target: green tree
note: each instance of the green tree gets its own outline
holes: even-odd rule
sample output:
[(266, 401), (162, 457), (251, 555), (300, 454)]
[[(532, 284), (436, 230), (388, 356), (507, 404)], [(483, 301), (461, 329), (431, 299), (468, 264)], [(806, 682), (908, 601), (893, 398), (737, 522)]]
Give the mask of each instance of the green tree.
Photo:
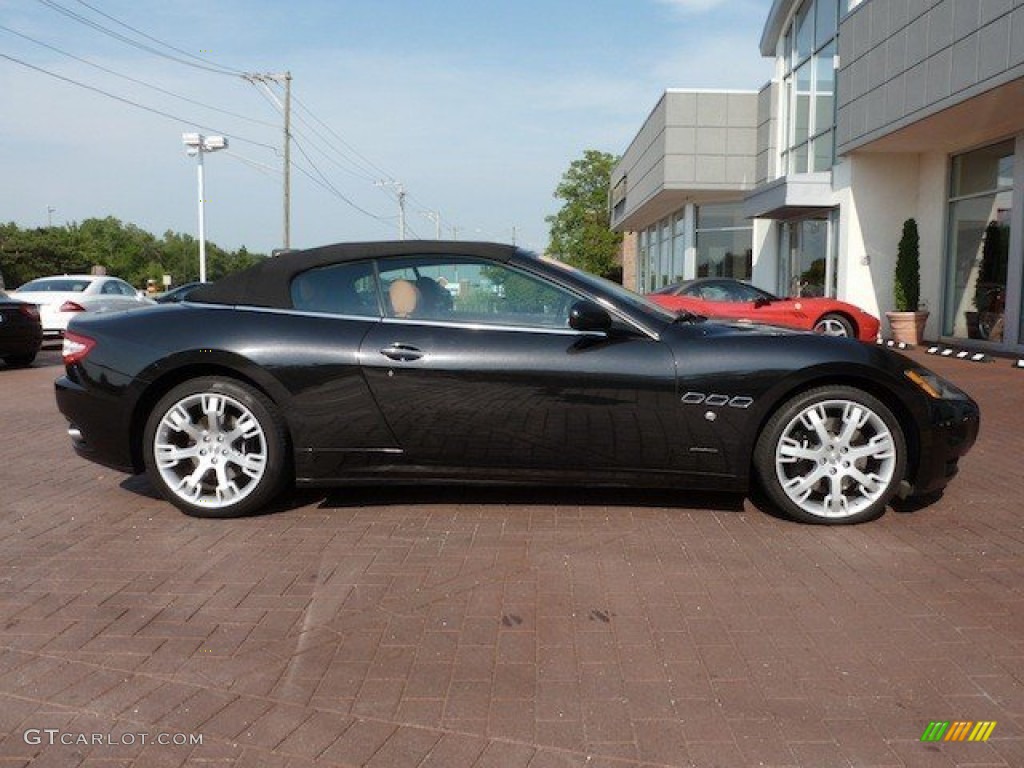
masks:
[[(132, 224), (124, 223), (112, 216), (70, 223), (63, 227), (21, 229), (15, 223), (0, 224), (0, 270), (10, 290), (34, 278), (55, 274), (88, 272), (93, 266), (104, 266), (109, 274), (119, 277), (140, 288), (151, 278), (160, 282), (163, 274), (170, 274), (176, 285), (198, 279), (198, 243), (192, 236), (168, 231), (160, 239)], [(236, 251), (227, 251), (210, 242), (208, 248), (209, 277), (214, 279), (255, 264), (265, 257), (250, 252), (243, 246)]]
[(555, 191), (555, 197), (563, 201), (561, 209), (546, 219), (550, 227), (549, 255), (587, 271), (601, 276), (614, 278), (621, 271), (617, 261), (622, 235), (610, 229), (609, 197), (611, 172), (617, 160), (616, 156), (596, 150), (586, 150), (581, 158), (572, 162)]

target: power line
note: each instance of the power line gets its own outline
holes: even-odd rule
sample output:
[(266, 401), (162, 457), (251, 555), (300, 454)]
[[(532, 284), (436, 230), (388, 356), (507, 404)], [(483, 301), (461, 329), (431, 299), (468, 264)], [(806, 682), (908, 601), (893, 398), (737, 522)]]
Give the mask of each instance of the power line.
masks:
[(268, 176), (272, 174), (280, 177), (283, 173), (280, 169), (241, 155), (229, 150), (223, 150), (222, 154), (233, 158)]
[(101, 71), (140, 85), (189, 103), (230, 116), (268, 127), (276, 127), (273, 123), (250, 117), (211, 105), (174, 92), (95, 63), (6, 26), (0, 24), (0, 29), (9, 33)]
[[(362, 165), (337, 146), (297, 111), (294, 116), (318, 138), (326, 150), (314, 141), (309, 142), (310, 146), (315, 148), (329, 161), (345, 173), (368, 182), (373, 182), (378, 176), (369, 170), (367, 165)], [(304, 106), (299, 104), (297, 97), (293, 95), (292, 100), (312, 118), (329, 130), (332, 130), (314, 115)], [(351, 165), (351, 167), (346, 166), (330, 155), (327, 150), (333, 151), (341, 160)], [(279, 111), (281, 107), (279, 100), (274, 96)], [(268, 87), (267, 91), (273, 96), (273, 92)], [(358, 156), (356, 150), (350, 150)], [(364, 164), (369, 162), (363, 158)], [(280, 87), (280, 83), (273, 82)], [(345, 141), (338, 137), (340, 141)]]
[(210, 64), (238, 75), (242, 74), (239, 70), (209, 61), (190, 52), (165, 42), (114, 17), (109, 14), (82, 0), (76, 0), (82, 5), (113, 22), (149, 40), (204, 64)]
[(151, 113), (182, 123), (191, 124), (206, 131), (223, 135), (235, 140), (269, 149), (277, 154), (277, 148), (269, 144), (244, 137), (224, 131), (218, 128), (196, 122), (190, 119), (144, 105), (127, 98), (119, 96), (94, 86), (86, 84), (24, 61), (4, 53), (0, 53), (0, 58), (6, 59), (12, 62), (62, 81), (102, 95), (114, 100)]
[(338, 190), (327, 178), (320, 169), (309, 156), (298, 140), (293, 135), (292, 139), (303, 158), (309, 163), (328, 189), (330, 189), (336, 196), (354, 209), (374, 219), (381, 221), (385, 221), (386, 219), (363, 208), (358, 205)]
[(87, 18), (51, 0), (38, 0), (44, 5), (76, 21), (122, 42), (134, 47), (181, 64), (212, 73), (237, 77), (239, 72), (215, 66), (211, 66), (190, 61), (166, 53), (158, 49), (121, 34)]
[(322, 126), (343, 145), (365, 164), (370, 171), (371, 178), (382, 176), (386, 178), (394, 178), (392, 174), (367, 158), (357, 149), (336, 132), (332, 127), (314, 114), (298, 97), (293, 95), (293, 99), (299, 108), (304, 111), (316, 122)]
[[(309, 155), (293, 131), (291, 138), (300, 153), (316, 174), (316, 178), (293, 162), (293, 166), (315, 181), (319, 178), (318, 185), (327, 190), (354, 209), (378, 221), (387, 221), (387, 218), (371, 212), (361, 207), (339, 190), (327, 177)], [(263, 78), (247, 78), (258, 90), (256, 91), (278, 111), (283, 111), (284, 107), (278, 100)]]
[[(256, 88), (258, 93), (280, 114), (284, 114), (284, 107), (262, 77), (250, 76), (244, 78)], [(328, 161), (343, 172), (365, 181), (373, 181), (374, 177), (364, 172), (360, 169), (356, 170), (345, 166), (329, 154), (321, 145), (314, 141), (309, 141), (308, 145), (316, 150)], [(310, 129), (329, 149), (333, 149), (338, 152), (335, 148), (300, 115), (296, 114), (296, 118)], [(300, 135), (298, 131), (292, 129), (291, 136)]]

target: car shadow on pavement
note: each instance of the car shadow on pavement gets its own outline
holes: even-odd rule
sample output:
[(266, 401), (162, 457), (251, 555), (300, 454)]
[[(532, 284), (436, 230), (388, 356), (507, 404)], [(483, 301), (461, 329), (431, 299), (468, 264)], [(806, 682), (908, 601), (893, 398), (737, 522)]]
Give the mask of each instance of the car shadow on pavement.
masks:
[(896, 499), (892, 502), (891, 506), (894, 511), (900, 514), (912, 514), (929, 507), (933, 505), (942, 499), (945, 491), (941, 490), (929, 494), (925, 494), (905, 499)]
[(444, 484), (432, 485), (410, 485), (382, 487), (361, 486), (331, 489), (320, 505), (320, 509), (379, 506), (446, 505), (594, 507), (625, 507), (707, 509), (722, 511), (743, 511), (744, 496), (736, 493), (683, 492), (672, 489), (643, 489), (540, 486), (524, 487)]
[[(744, 495), (730, 492), (685, 492), (672, 489), (645, 489), (538, 486), (525, 487), (445, 484), (419, 485), (408, 484), (385, 487), (360, 485), (325, 489), (296, 488), (286, 492), (257, 515), (280, 513), (313, 506), (321, 510), (389, 506), (443, 505), (599, 507), (629, 507), (679, 509), (695, 509), (739, 512), (744, 510)], [(158, 500), (163, 498), (143, 474), (126, 478), (119, 484), (122, 489), (136, 495)]]
[[(751, 509), (787, 523), (795, 522), (776, 509), (755, 484), (747, 495), (729, 492), (682, 491), (673, 489), (647, 489), (538, 486), (531, 487), (443, 484), (419, 485), (408, 484), (385, 487), (359, 485), (325, 489), (295, 488), (287, 492), (252, 517), (282, 513), (310, 507), (322, 510), (390, 506), (443, 505), (569, 507), (623, 507), (740, 512)], [(932, 494), (892, 502), (891, 509), (898, 514), (914, 514), (933, 505), (943, 497), (942, 491)], [(119, 484), (122, 490), (158, 501), (163, 499), (144, 475), (129, 476)]]

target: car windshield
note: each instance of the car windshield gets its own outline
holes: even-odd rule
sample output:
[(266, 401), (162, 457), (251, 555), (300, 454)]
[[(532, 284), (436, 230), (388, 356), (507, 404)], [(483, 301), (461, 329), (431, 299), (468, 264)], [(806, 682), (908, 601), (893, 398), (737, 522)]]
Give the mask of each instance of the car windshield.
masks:
[(44, 278), (31, 281), (17, 289), (22, 292), (84, 292), (89, 284), (89, 280), (69, 278)]
[(600, 293), (611, 296), (615, 301), (628, 307), (654, 316), (667, 323), (675, 322), (677, 313), (660, 306), (617, 283), (578, 269), (555, 259), (546, 257), (539, 257), (546, 263), (573, 273), (580, 280), (590, 285)]

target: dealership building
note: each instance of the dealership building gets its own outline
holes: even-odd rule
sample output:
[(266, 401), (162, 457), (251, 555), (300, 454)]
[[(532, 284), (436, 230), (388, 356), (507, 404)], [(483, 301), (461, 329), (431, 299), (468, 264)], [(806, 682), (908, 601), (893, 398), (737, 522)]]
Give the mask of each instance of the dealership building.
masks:
[(645, 293), (677, 280), (702, 276), (735, 276), (782, 295), (832, 295), (880, 316), (892, 308), (895, 259), (904, 221), (915, 218), (921, 238), (921, 308), (930, 311), (925, 337), (1015, 352), (1024, 351), (1024, 248), (1020, 192), (1024, 187), (1024, 0), (773, 0), (760, 39), (761, 54), (774, 60), (774, 77), (758, 91), (668, 90), (662, 96), (611, 174), (612, 227), (627, 234), (624, 283)]

